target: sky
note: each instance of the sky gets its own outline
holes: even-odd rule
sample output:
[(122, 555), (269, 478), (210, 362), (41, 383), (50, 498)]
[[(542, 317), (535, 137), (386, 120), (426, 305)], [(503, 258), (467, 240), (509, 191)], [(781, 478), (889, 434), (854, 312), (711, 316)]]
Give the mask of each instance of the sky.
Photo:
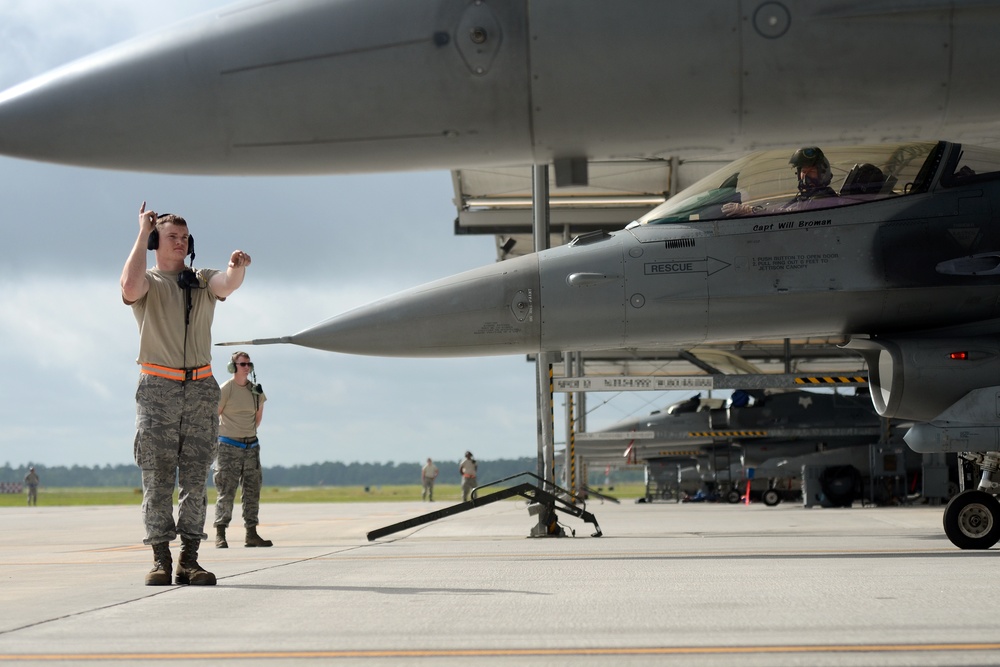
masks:
[[(496, 261), (492, 236), (454, 236), (453, 185), (448, 171), (300, 177), (229, 177), (141, 174), (69, 167), (0, 157), (0, 334), (0, 360), (8, 375), (0, 404), (0, 461), (14, 465), (114, 465), (132, 462), (138, 332), (131, 310), (120, 301), (119, 277), (134, 240), (139, 204), (185, 216), (196, 242), (196, 266), (222, 268), (235, 248), (248, 252), (254, 260), (241, 289), (217, 308), (213, 336), (216, 342), (287, 335), (394, 292)], [(535, 367), (522, 356), (435, 360), (361, 357), (280, 345), (248, 348), (268, 399), (260, 432), (264, 466), (291, 466), (327, 461), (392, 462), (459, 461), (467, 448), (482, 460), (536, 456)], [(139, 3), (129, 0), (5, 0), (0, 7), (0, 90), (110, 45), (227, 3), (221, 0), (173, 0), (169, 3)], [(589, 397), (588, 425), (593, 430), (660, 407), (678, 397), (660, 394), (632, 393)], [(225, 369), (231, 348), (216, 348), (212, 364), (220, 383), (230, 376)], [(556, 419), (562, 420), (562, 395), (556, 394)]]

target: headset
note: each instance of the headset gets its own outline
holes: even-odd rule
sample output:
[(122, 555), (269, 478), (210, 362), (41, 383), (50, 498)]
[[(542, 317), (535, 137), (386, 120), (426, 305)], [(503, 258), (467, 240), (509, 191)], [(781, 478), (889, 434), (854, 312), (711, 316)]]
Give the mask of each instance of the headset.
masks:
[[(190, 256), (190, 266), (183, 269), (179, 274), (177, 278), (178, 285), (183, 289), (187, 291), (189, 298), (191, 289), (199, 289), (204, 288), (199, 277), (193, 268), (193, 263), (195, 256), (194, 238), (189, 233), (186, 256)], [(155, 223), (147, 239), (147, 250), (156, 250), (159, 246), (159, 233)], [(181, 221), (186, 228), (186, 221), (179, 216), (169, 213), (161, 213), (156, 216), (157, 223), (162, 219), (169, 216)], [(189, 300), (186, 322), (189, 318), (191, 304)]]
[[(153, 228), (150, 233), (147, 240), (147, 250), (156, 250), (159, 246), (159, 235), (158, 230), (154, 224)], [(192, 263), (195, 256), (194, 240), (193, 236), (189, 235), (188, 240), (187, 254), (191, 257)], [(157, 214), (157, 222), (161, 219), (168, 216), (183, 219), (170, 213)], [(185, 225), (186, 228), (186, 220)]]
[[(241, 356), (249, 357), (248, 353), (241, 351), (237, 351), (232, 355), (230, 360), (226, 367), (228, 372), (235, 374), (237, 369), (236, 364), (236, 360)], [(256, 384), (256, 378), (255, 371), (251, 365), (251, 372), (253, 376), (252, 381), (248, 381), (248, 387), (251, 393), (255, 395), (259, 395), (263, 394), (262, 384)]]

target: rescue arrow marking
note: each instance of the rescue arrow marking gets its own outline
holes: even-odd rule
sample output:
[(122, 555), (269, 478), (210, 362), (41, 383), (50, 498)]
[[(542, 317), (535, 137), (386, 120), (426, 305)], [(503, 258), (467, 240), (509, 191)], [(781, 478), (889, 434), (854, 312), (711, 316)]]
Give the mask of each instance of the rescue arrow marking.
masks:
[(691, 273), (704, 273), (711, 275), (732, 265), (731, 264), (712, 257), (707, 257), (703, 259), (682, 259), (644, 264), (644, 275), (665, 275)]

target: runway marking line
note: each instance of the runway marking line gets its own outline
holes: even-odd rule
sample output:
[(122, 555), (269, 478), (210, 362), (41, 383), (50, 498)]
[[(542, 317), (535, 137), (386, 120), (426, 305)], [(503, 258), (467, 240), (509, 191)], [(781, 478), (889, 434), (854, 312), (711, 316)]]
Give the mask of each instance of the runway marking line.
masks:
[(0, 662), (21, 660), (44, 661), (170, 660), (215, 659), (221, 660), (240, 659), (346, 659), (351, 658), (470, 657), (603, 656), (658, 655), (742, 655), (774, 653), (778, 654), (841, 653), (921, 653), (953, 651), (1000, 651), (1000, 643), (939, 643), (935, 644), (869, 644), (847, 645), (777, 645), (712, 647), (708, 646), (588, 648), (462, 649), (361, 650), (224, 652), (128, 653), (59, 653), (37, 654), (0, 654)]
[[(878, 556), (897, 554), (902, 555), (924, 554), (928, 555), (946, 553), (958, 555), (981, 556), (990, 552), (976, 550), (972, 551), (963, 551), (953, 547), (936, 548), (890, 549), (828, 549), (776, 551), (772, 550), (723, 552), (719, 551), (691, 551), (571, 552), (531, 552), (487, 553), (476, 554), (476, 558), (487, 560), (509, 560), (513, 558), (521, 560), (583, 560), (597, 558), (620, 558), (639, 559), (652, 557), (674, 559), (716, 557), (736, 558), (741, 557), (753, 557), (790, 558), (805, 556), (873, 555)], [(434, 554), (366, 553), (362, 555), (347, 555), (347, 551), (354, 551), (371, 545), (362, 545), (341, 552), (297, 559), (291, 559), (275, 555), (245, 554), (235, 560), (271, 561), (289, 564), (318, 561), (370, 560), (440, 560), (469, 558), (467, 554)], [(94, 564), (116, 566), (129, 563), (129, 561), (110, 561), (72, 560), (44, 561), (0, 561), (2, 566), (73, 565)], [(215, 557), (207, 553), (204, 560), (215, 562), (222, 560), (222, 556)], [(227, 554), (225, 558), (228, 562), (232, 558)], [(142, 547), (143, 553), (148, 548)]]
[[(480, 559), (507, 560), (511, 558), (524, 559), (569, 559), (580, 560), (615, 557), (635, 559), (653, 557), (678, 558), (705, 557), (737, 557), (760, 556), (777, 558), (801, 556), (830, 555), (853, 555), (932, 554), (949, 553), (962, 554), (962, 550), (950, 546), (937, 548), (889, 549), (802, 549), (778, 551), (772, 550), (748, 551), (653, 551), (565, 552), (548, 551), (544, 552), (476, 553), (475, 557)], [(468, 554), (422, 554), (384, 553), (374, 554), (366, 552), (359, 555), (336, 555), (319, 557), (315, 560), (437, 560), (459, 558), (469, 558)]]

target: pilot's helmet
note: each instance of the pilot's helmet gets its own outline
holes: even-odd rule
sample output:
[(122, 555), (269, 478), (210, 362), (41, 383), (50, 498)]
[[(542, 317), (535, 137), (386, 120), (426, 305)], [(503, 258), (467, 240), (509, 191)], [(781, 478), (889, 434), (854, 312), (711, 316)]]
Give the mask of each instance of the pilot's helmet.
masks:
[(819, 186), (827, 186), (832, 180), (832, 174), (829, 161), (819, 147), (804, 147), (796, 151), (789, 160), (789, 164), (793, 165), (798, 176), (803, 167), (808, 166), (816, 166), (818, 169)]
[(886, 180), (885, 174), (876, 166), (870, 163), (866, 163), (859, 166), (854, 183), (853, 190), (853, 194), (877, 194), (881, 189)]

